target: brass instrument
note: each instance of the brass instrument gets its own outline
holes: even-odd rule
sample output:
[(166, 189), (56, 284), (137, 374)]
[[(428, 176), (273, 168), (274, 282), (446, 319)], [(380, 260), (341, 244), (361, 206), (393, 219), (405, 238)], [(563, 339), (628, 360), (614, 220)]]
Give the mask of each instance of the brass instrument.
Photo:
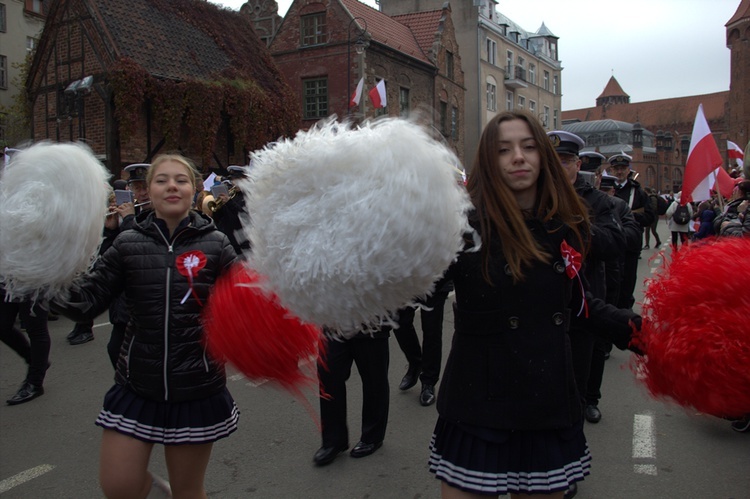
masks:
[[(134, 208), (144, 206), (150, 204), (151, 200), (140, 203), (138, 203), (134, 204)], [(109, 216), (114, 215), (118, 213), (117, 211), (106, 212), (106, 216)]]
[(207, 207), (211, 214), (215, 213), (219, 210), (230, 200), (234, 198), (238, 191), (238, 186), (232, 185), (228, 190), (228, 196), (225, 201), (221, 198), (217, 199), (213, 199), (207, 202)]

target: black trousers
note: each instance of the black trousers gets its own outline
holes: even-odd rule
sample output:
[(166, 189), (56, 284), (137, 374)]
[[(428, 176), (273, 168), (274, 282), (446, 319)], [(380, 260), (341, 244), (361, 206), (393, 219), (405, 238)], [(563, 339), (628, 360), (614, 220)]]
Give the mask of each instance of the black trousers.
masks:
[(320, 405), (323, 447), (349, 446), (347, 419), (347, 410), (346, 381), (350, 378), (352, 363), (356, 364), (362, 383), (363, 401), (361, 419), (361, 433), (360, 440), (366, 443), (375, 443), (383, 441), (387, 425), (389, 410), (389, 385), (388, 376), (389, 354), (388, 337), (357, 337), (344, 341), (329, 340), (323, 363), (318, 362), (318, 374), (321, 392)]
[(624, 264), (617, 308), (632, 309), (635, 302), (634, 293), (637, 281), (638, 262), (640, 256), (640, 252), (626, 252), (624, 258)]
[(393, 330), (395, 337), (410, 366), (417, 366), (421, 368), (420, 380), (423, 384), (436, 385), (439, 379), (442, 359), (442, 329), (444, 314), (444, 307), (448, 296), (448, 292), (436, 292), (425, 300), (424, 306), (430, 310), (420, 309), (422, 333), (422, 345), (420, 346), (419, 338), (414, 326), (415, 308), (407, 307), (398, 311), (398, 329)]
[[(0, 340), (20, 355), (28, 364), (26, 381), (36, 386), (42, 386), (48, 366), (49, 355), (51, 343), (48, 328), (48, 312), (38, 303), (34, 305), (29, 301), (15, 303), (5, 301), (5, 294), (0, 291)], [(26, 337), (15, 325), (15, 320), (19, 314), (26, 327)]]

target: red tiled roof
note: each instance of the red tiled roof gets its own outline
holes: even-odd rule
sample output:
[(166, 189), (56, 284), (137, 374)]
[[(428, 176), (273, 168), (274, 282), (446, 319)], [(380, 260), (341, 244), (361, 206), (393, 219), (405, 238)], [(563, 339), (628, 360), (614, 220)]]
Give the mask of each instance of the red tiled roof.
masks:
[(604, 97), (618, 96), (622, 96), (629, 97), (622, 88), (617, 80), (612, 76), (605, 87), (601, 94), (597, 99)]
[[(562, 120), (566, 121), (570, 120), (589, 121), (608, 119), (612, 119), (631, 123), (640, 122), (644, 128), (663, 127), (670, 123), (683, 128), (689, 124), (690, 132), (699, 104), (703, 104), (704, 113), (708, 122), (724, 121), (725, 117), (725, 110), (729, 97), (729, 90), (710, 94), (664, 99), (637, 103), (619, 104), (563, 111)], [(685, 129), (680, 131), (685, 134)]]
[(742, 0), (737, 10), (730, 20), (724, 25), (727, 27), (736, 22), (744, 18), (750, 18), (750, 0)]
[(417, 41), (413, 32), (405, 25), (386, 15), (374, 8), (355, 0), (339, 0), (344, 7), (348, 10), (352, 17), (360, 17), (366, 20), (367, 30), (371, 36), (373, 41), (389, 47), (395, 50), (431, 65), (433, 64)]
[(431, 11), (412, 13), (394, 16), (393, 19), (409, 27), (414, 35), (419, 45), (426, 54), (431, 53), (437, 30), (443, 15), (442, 10)]

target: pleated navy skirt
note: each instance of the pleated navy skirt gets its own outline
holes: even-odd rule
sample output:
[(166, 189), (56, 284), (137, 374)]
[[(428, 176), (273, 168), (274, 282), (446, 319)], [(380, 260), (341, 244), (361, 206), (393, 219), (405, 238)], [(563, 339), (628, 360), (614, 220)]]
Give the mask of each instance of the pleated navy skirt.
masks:
[(590, 455), (583, 431), (583, 422), (567, 429), (535, 431), (513, 431), (497, 430), (450, 422), (439, 417), (430, 445), (429, 469), (437, 478), (458, 489), (477, 494), (498, 495), (511, 493), (540, 494), (564, 491), (573, 483), (584, 479), (590, 472)]
[(225, 437), (237, 430), (239, 412), (233, 399), (226, 387), (220, 392), (207, 398), (177, 403), (152, 401), (141, 397), (125, 386), (115, 384), (105, 395), (103, 407), (95, 423), (98, 426), (116, 431), (145, 442), (169, 445), (210, 443)]

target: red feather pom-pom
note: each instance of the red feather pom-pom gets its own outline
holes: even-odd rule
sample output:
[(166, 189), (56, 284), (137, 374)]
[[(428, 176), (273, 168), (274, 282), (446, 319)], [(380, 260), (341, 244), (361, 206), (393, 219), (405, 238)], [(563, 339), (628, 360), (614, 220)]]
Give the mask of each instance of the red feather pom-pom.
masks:
[(643, 309), (643, 326), (633, 343), (647, 354), (635, 360), (634, 369), (654, 397), (670, 399), (685, 407), (691, 407), (703, 413), (725, 418), (738, 418), (750, 414), (750, 325), (747, 296), (750, 285), (750, 238), (723, 238), (703, 243), (683, 246), (659, 277), (651, 280), (645, 293)]
[[(303, 323), (291, 313), (280, 305), (277, 296), (267, 294), (261, 286), (262, 277), (242, 264), (237, 264), (216, 282), (203, 313), (207, 345), (210, 353), (215, 357), (229, 362), (250, 379), (275, 381), (288, 391), (301, 396), (301, 386), (318, 387), (314, 372), (315, 360), (324, 347), (326, 342), (317, 327)], [(312, 367), (307, 374), (300, 367), (300, 363), (312, 360)]]

